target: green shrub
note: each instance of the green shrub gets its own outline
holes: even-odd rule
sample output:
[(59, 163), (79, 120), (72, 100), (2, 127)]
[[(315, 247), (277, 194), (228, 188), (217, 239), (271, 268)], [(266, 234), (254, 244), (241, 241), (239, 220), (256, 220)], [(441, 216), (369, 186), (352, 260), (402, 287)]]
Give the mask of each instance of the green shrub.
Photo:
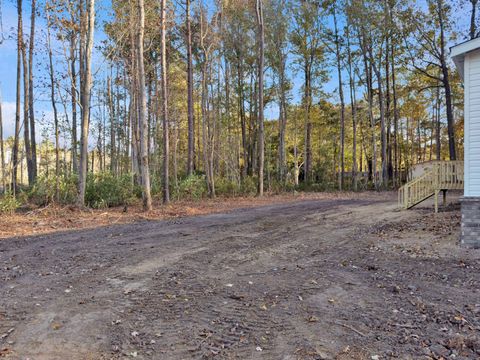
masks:
[(287, 182), (282, 182), (275, 179), (271, 181), (269, 191), (270, 191), (275, 194), (279, 194), (287, 192), (291, 192), (295, 190), (295, 186), (293, 183)]
[(78, 184), (78, 177), (75, 175), (71, 175), (66, 177), (61, 177), (59, 183), (59, 201), (63, 204), (70, 204), (74, 203), (77, 199), (78, 189), (77, 182)]
[(38, 176), (35, 183), (30, 190), (28, 195), (29, 201), (39, 206), (44, 206), (54, 201), (55, 193), (55, 181), (54, 177), (50, 178), (46, 176)]
[(300, 183), (297, 188), (298, 191), (311, 192), (320, 192), (331, 191), (335, 191), (336, 189), (337, 184), (334, 182), (324, 182), (322, 183)]
[(182, 199), (191, 200), (198, 200), (205, 197), (207, 194), (207, 189), (205, 177), (204, 175), (196, 175), (189, 176), (185, 178), (180, 180), (176, 186), (173, 186), (172, 197), (178, 200)]
[(244, 178), (241, 184), (240, 189), (241, 194), (245, 196), (252, 196), (256, 194), (257, 192), (257, 177), (255, 176), (247, 176), (249, 177)]
[(85, 196), (85, 203), (89, 206), (95, 208), (103, 208), (124, 205), (131, 203), (135, 198), (138, 193), (138, 187), (133, 184), (131, 175), (127, 174), (121, 176), (117, 176), (109, 172), (93, 174), (89, 173), (87, 177)]
[(152, 196), (161, 195), (163, 190), (162, 187), (162, 180), (160, 175), (156, 174), (151, 174), (151, 180), (150, 178), (151, 184), (151, 194)]
[[(33, 186), (28, 192), (28, 197), (29, 201), (39, 206), (43, 206), (55, 202), (55, 198), (56, 180), (55, 176), (39, 176)], [(59, 179), (59, 202), (62, 204), (70, 204), (76, 202), (77, 192), (77, 175), (71, 175), (69, 176), (61, 176)]]
[(223, 178), (215, 178), (215, 191), (217, 195), (230, 196), (252, 196), (256, 195), (257, 191), (257, 186), (258, 178), (255, 176), (247, 176), (239, 185), (236, 181)]
[(241, 191), (240, 185), (234, 180), (227, 179), (227, 178), (220, 177), (215, 179), (215, 191), (217, 195), (222, 196), (232, 197), (237, 196)]
[(13, 214), (17, 208), (22, 204), (20, 202), (13, 194), (9, 193), (5, 193), (0, 199), (0, 214)]

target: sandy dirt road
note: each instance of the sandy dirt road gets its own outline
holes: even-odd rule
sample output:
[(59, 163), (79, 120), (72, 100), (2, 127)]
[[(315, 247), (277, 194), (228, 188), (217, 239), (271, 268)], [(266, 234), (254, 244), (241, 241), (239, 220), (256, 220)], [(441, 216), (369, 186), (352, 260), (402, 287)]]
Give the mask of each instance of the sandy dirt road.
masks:
[(163, 221), (147, 221), (88, 230), (2, 240), (0, 246), (0, 359), (180, 359), (203, 358), (252, 359), (400, 359), (480, 358), (480, 252), (460, 248), (456, 243), (459, 236), (459, 210), (454, 206), (435, 216), (429, 208), (397, 213), (393, 194), (389, 197), (372, 195), (364, 198), (293, 202), (210, 215)]

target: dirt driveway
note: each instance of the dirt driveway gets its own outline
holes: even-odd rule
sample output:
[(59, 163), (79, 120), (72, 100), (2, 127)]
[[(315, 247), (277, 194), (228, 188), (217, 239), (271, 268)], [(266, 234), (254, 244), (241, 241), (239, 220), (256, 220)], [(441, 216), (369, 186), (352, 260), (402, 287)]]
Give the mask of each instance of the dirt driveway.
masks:
[(457, 247), (460, 217), (457, 205), (436, 216), (430, 208), (396, 213), (393, 193), (389, 198), (373, 195), (363, 198), (293, 202), (210, 215), (163, 221), (146, 221), (87, 230), (4, 240), (0, 242), (0, 358), (17, 359), (116, 359), (123, 358), (158, 359), (218, 358), (255, 359), (332, 359), (439, 358), (480, 359), (480, 252)]

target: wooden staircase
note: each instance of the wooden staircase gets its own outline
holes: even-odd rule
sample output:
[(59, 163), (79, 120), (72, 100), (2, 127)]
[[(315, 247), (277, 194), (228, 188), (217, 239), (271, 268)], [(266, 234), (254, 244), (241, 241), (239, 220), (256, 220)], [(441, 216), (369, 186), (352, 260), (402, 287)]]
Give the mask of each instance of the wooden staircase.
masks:
[(400, 208), (409, 209), (418, 204), (433, 196), (435, 197), (435, 212), (438, 212), (438, 196), (441, 190), (443, 193), (444, 206), (445, 205), (446, 191), (454, 189), (463, 189), (464, 185), (464, 165), (463, 161), (436, 161), (431, 164), (431, 168), (427, 170), (421, 175), (402, 186), (398, 191), (398, 203)]

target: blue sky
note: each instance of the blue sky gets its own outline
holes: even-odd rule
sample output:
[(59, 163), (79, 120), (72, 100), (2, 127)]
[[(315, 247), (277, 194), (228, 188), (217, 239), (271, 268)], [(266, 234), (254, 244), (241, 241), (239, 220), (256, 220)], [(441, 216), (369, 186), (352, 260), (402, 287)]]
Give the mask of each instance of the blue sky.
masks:
[[(15, 37), (17, 24), (17, 9), (15, 0), (2, 0), (3, 28), (5, 40), (0, 46), (0, 89), (2, 97), (4, 124), (4, 137), (13, 135), (14, 126), (16, 75), (16, 41)], [(97, 0), (96, 4), (97, 12), (97, 27), (95, 35), (96, 43), (106, 38), (102, 30), (102, 22), (110, 16), (111, 0)], [(35, 95), (35, 107), (38, 119), (44, 116), (48, 118), (52, 116), (50, 100), (47, 93), (42, 93), (42, 87), (37, 87)], [(46, 54), (37, 52), (34, 71), (37, 83), (46, 75), (47, 63)], [(331, 68), (329, 81), (322, 86), (324, 92), (331, 94), (331, 100), (336, 101), (338, 96), (336, 92), (338, 81), (335, 68)], [(301, 98), (302, 75), (289, 70), (289, 75), (293, 84), (292, 97), (293, 101), (298, 103)], [(45, 36), (45, 20), (41, 17), (37, 17), (37, 27), (36, 36), (37, 42), (44, 42)], [(24, 32), (29, 33), (30, 1), (24, 0)], [(99, 76), (103, 76), (101, 70), (106, 66), (99, 53), (94, 56), (94, 71), (98, 71)], [(268, 106), (265, 112), (267, 119), (277, 118), (277, 103)], [(62, 61), (62, 49), (56, 48), (54, 42), (54, 55), (60, 65)], [(44, 0), (39, 0), (39, 7), (43, 7)], [(344, 82), (348, 81), (347, 74), (343, 74)], [(344, 92), (348, 101), (348, 91)], [(463, 16), (463, 19), (468, 19), (468, 16)], [(40, 50), (44, 51), (43, 47), (39, 46)], [(462, 14), (456, 14), (460, 18)], [(423, 1), (419, 1), (420, 6)]]
[[(2, 104), (5, 138), (14, 134), (15, 101), (16, 93), (17, 42), (16, 37), (17, 19), (17, 8), (15, 0), (2, 0), (2, 6), (4, 42), (0, 46), (0, 88), (2, 99)], [(49, 95), (46, 88), (38, 85), (47, 74), (47, 57), (44, 45), (38, 45), (34, 59), (35, 93), (35, 110), (37, 119), (53, 117)], [(96, 0), (96, 9), (98, 10), (97, 27), (95, 34), (95, 42), (98, 43), (106, 38), (101, 25), (105, 16), (109, 16), (109, 10), (111, 6), (110, 0)], [(42, 16), (36, 17), (36, 43), (43, 44), (46, 38), (46, 21)], [(25, 34), (29, 34), (30, 26), (30, 17), (31, 9), (29, 0), (23, 0), (23, 26)], [(53, 54), (57, 64), (63, 63), (63, 49), (56, 43), (52, 34)], [(94, 52), (94, 72), (104, 67), (103, 59), (98, 52)], [(37, 7), (43, 12), (45, 0), (37, 0)], [(60, 112), (64, 109), (59, 107)], [(37, 135), (41, 136), (39, 130)]]
[[(2, 104), (4, 127), (4, 138), (14, 134), (15, 101), (16, 85), (16, 70), (17, 52), (16, 43), (17, 9), (15, 0), (4, 0), (2, 5), (4, 42), (0, 46), (0, 88), (2, 99)], [(110, 0), (96, 1), (97, 14), (97, 26), (95, 34), (95, 42), (97, 43), (106, 38), (102, 30), (102, 24), (110, 15)], [(48, 93), (42, 93), (47, 90), (36, 87), (35, 98), (35, 109), (37, 118), (53, 116)], [(34, 70), (36, 85), (41, 77), (47, 76), (47, 61), (46, 54), (36, 53)], [(293, 85), (292, 97), (294, 102), (300, 101), (301, 97), (302, 77), (300, 73), (297, 77), (293, 71), (289, 70)], [(45, 37), (46, 21), (41, 15), (36, 21), (36, 42), (44, 42)], [(24, 33), (29, 34), (30, 18), (30, 1), (23, 0), (23, 17)], [(265, 110), (266, 119), (275, 119), (278, 115), (278, 104), (272, 103)], [(94, 54), (94, 66), (100, 75), (105, 65), (99, 53)], [(337, 79), (333, 77), (328, 83), (324, 84), (324, 90), (331, 93), (335, 92)], [(63, 62), (61, 49), (56, 49), (54, 44), (54, 57), (57, 57), (59, 62)], [(43, 7), (44, 1), (39, 0), (37, 7)], [(40, 45), (36, 48), (45, 51)]]

